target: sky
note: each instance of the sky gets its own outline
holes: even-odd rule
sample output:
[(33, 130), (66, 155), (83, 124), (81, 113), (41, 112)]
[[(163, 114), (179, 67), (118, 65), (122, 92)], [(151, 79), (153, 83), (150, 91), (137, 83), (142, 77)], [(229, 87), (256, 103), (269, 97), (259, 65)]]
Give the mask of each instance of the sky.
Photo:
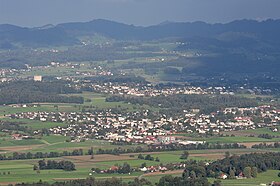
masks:
[(69, 22), (84, 22), (96, 19), (106, 19), (124, 23), (144, 26), (158, 24), (165, 21), (187, 22), (200, 21), (211, 23), (224, 23), (239, 19), (246, 19), (263, 20), (271, 18), (274, 19), (280, 19), (280, 0), (0, 0), (0, 24), (11, 24), (29, 27), (42, 26), (48, 24), (55, 24)]

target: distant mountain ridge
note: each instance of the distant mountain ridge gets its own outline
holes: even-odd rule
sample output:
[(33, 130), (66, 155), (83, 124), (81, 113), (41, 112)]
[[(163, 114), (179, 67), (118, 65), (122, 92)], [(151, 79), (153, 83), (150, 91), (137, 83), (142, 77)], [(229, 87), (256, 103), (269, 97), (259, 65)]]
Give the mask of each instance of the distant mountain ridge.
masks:
[(94, 34), (98, 34), (118, 40), (155, 40), (167, 38), (208, 38), (228, 41), (244, 37), (259, 41), (264, 41), (273, 44), (280, 45), (280, 20), (267, 20), (262, 22), (251, 20), (239, 20), (224, 24), (210, 24), (203, 22), (194, 22), (190, 23), (176, 22), (165, 22), (161, 24), (146, 27), (130, 25), (101, 19), (97, 19), (89, 22), (63, 23), (55, 26), (51, 25), (46, 25), (42, 27), (32, 28), (21, 27), (7, 24), (0, 25), (0, 48), (12, 48), (20, 46), (33, 47), (52, 46), (56, 46), (80, 44), (78, 37), (83, 36), (90, 36)]

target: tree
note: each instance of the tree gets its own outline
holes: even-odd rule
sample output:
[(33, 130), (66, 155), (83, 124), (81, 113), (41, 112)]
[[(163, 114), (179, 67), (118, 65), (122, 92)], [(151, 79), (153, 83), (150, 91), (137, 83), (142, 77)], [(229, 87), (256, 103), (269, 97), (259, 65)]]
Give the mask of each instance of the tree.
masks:
[(147, 167), (147, 166), (146, 162), (145, 162), (141, 164), (141, 168)]
[(221, 180), (215, 180), (212, 185), (213, 186), (221, 186)]
[(250, 178), (251, 178), (252, 173), (251, 168), (252, 167), (245, 167), (243, 173), (245, 177)]
[(39, 169), (37, 165), (34, 165), (33, 168), (34, 171)]
[(257, 167), (253, 167), (251, 171), (252, 171), (252, 177), (255, 178), (257, 177), (258, 171)]
[(144, 156), (141, 154), (139, 154), (138, 157), (138, 159), (144, 159)]
[(229, 172), (229, 177), (230, 179), (234, 179), (235, 177), (235, 170), (231, 169)]
[(42, 170), (46, 168), (46, 164), (45, 160), (40, 160), (38, 161), (39, 169), (41, 169)]
[(90, 155), (93, 155), (93, 147), (91, 147), (88, 151), (89, 156)]
[(75, 167), (75, 166), (72, 162), (68, 161), (64, 161), (64, 165), (62, 169), (66, 171), (71, 171), (76, 170)]
[(180, 158), (180, 159), (184, 159), (184, 160), (188, 159), (189, 155), (190, 154), (186, 151), (184, 151)]
[(190, 173), (190, 177), (194, 179), (196, 178), (196, 174), (195, 171), (191, 171)]
[(131, 166), (127, 163), (125, 162), (121, 168), (119, 169), (119, 173), (121, 173), (126, 174), (131, 172)]
[(148, 160), (153, 161), (155, 159), (149, 154), (145, 156), (145, 160)]
[(225, 158), (229, 158), (230, 157), (230, 153), (231, 152), (227, 151), (225, 153)]

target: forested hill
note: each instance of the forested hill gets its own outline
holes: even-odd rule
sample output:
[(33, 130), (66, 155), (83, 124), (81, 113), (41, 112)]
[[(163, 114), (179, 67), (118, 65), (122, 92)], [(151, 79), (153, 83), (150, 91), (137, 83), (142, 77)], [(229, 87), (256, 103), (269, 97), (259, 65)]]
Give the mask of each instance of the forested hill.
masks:
[(168, 22), (152, 26), (144, 27), (124, 24), (106, 20), (99, 19), (88, 22), (80, 23), (66, 23), (55, 26), (48, 26), (33, 28), (26, 28), (5, 24), (0, 26), (0, 48), (4, 49), (15, 48), (22, 45), (31, 47), (44, 46), (55, 46), (80, 44), (79, 36), (92, 36), (93, 34), (97, 34), (118, 40), (153, 40), (167, 38), (206, 38), (217, 39), (223, 41), (237, 41), (244, 44), (253, 42), (251, 41), (269, 43), (269, 45), (280, 45), (280, 38), (279, 34), (280, 28), (280, 20), (268, 20), (260, 22), (251, 20), (240, 20), (225, 24), (210, 24), (202, 22), (182, 23), (178, 23)]

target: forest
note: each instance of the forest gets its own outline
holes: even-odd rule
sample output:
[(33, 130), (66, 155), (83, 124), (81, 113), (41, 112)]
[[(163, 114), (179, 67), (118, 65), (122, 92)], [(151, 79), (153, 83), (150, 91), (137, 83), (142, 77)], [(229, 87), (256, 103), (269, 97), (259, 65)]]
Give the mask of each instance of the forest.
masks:
[(38, 102), (43, 103), (41, 102), (62, 103), (83, 103), (84, 101), (82, 97), (74, 96), (63, 96), (59, 94), (76, 93), (80, 92), (73, 88), (68, 86), (67, 82), (60, 81), (54, 82), (44, 82), (24, 81), (18, 81), (16, 82), (4, 83), (0, 85), (0, 105), (7, 104), (14, 104), (29, 103)]

